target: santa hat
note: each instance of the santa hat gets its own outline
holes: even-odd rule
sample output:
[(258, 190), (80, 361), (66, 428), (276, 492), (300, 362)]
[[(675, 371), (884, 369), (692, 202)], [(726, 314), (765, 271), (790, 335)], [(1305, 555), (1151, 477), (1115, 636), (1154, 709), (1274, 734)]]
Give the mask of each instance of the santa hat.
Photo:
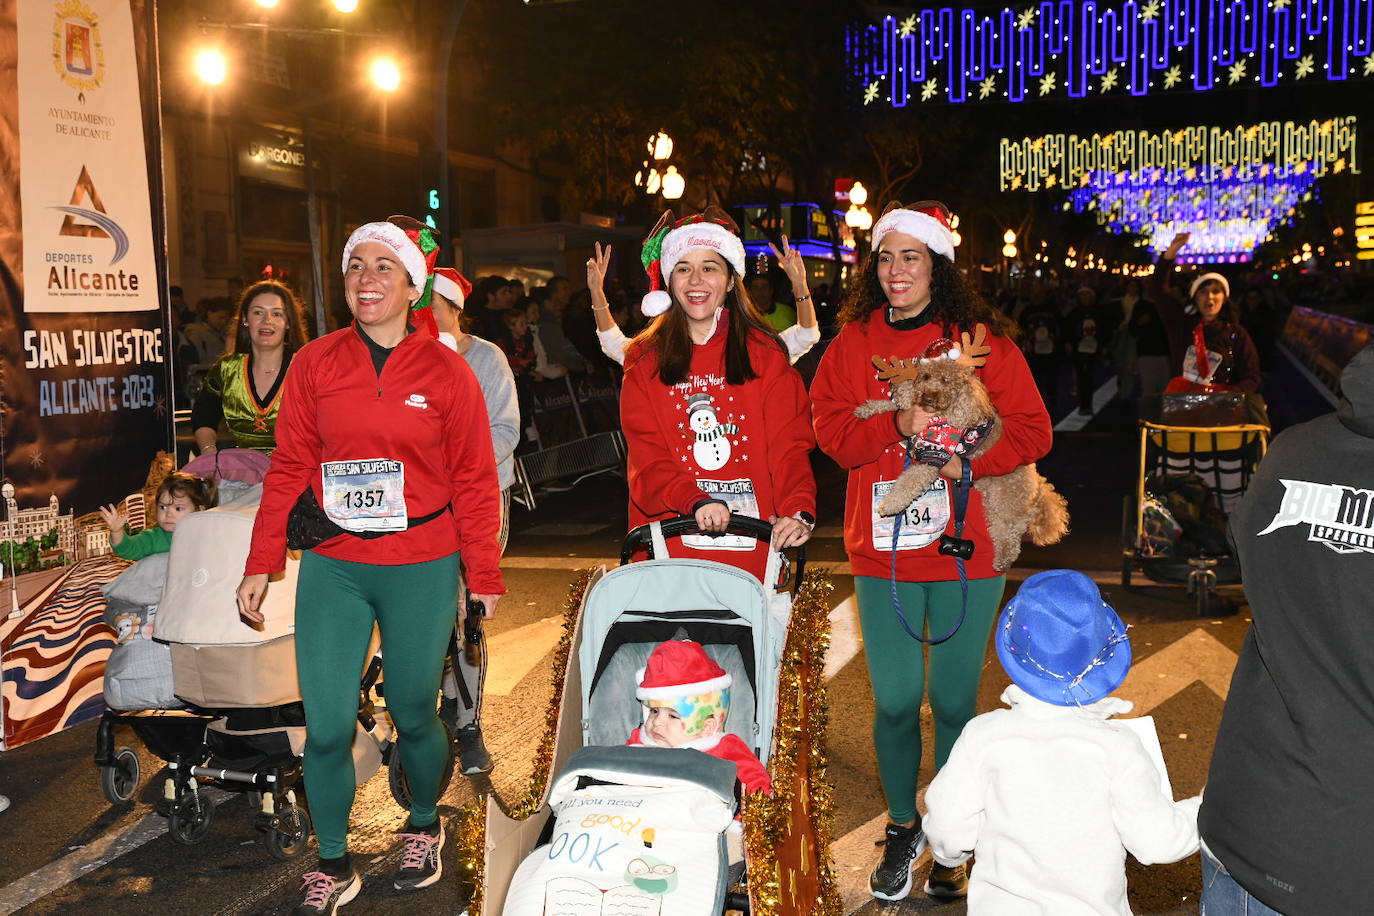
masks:
[(470, 294), (472, 287), (471, 282), (455, 268), (447, 267), (439, 267), (434, 270), (433, 275), (432, 292), (442, 296), (451, 302), (461, 310), (464, 306), (466, 296)]
[(1229, 283), (1224, 275), (1214, 272), (1209, 272), (1200, 275), (1194, 279), (1189, 289), (1188, 302), (1192, 304), (1198, 290), (1208, 282), (1214, 281), (1220, 284), (1225, 298), (1229, 298), (1230, 294)]
[(873, 228), (871, 236), (871, 250), (876, 252), (883, 237), (894, 231), (909, 235), (925, 243), (931, 251), (942, 255), (950, 260), (954, 260), (954, 244), (952, 231), (949, 225), (949, 211), (945, 205), (936, 201), (923, 201), (906, 207), (896, 202), (889, 203)]
[(678, 261), (689, 251), (703, 249), (715, 250), (742, 278), (746, 272), (745, 251), (735, 223), (719, 208), (712, 207), (703, 212), (673, 222), (671, 211), (666, 210), (642, 245), (641, 260), (648, 276), (650, 290), (641, 301), (641, 310), (648, 317), (656, 317), (667, 311), (671, 304), (671, 298), (665, 288)]
[(439, 250), (436, 231), (418, 220), (404, 215), (392, 215), (387, 221), (367, 223), (356, 228), (345, 243), (342, 260), (342, 269), (345, 274), (353, 251), (360, 243), (377, 242), (391, 249), (402, 263), (413, 286), (421, 290), (421, 295), (411, 306), (415, 322), (424, 327), (437, 339), (438, 329), (428, 308), (432, 281), (431, 275)]
[(710, 658), (699, 643), (689, 640), (670, 640), (658, 645), (649, 656), (646, 667), (635, 674), (638, 685), (636, 696), (640, 701), (659, 700), (671, 700), (681, 697), (696, 696), (727, 688), (731, 685), (732, 677), (720, 665)]

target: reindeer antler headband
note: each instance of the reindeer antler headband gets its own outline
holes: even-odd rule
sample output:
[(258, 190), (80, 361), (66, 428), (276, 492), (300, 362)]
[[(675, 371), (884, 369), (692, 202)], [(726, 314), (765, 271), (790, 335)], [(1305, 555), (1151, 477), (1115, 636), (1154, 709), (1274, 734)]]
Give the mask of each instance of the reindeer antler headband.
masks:
[(929, 345), (922, 357), (911, 359), (888, 359), (874, 355), (871, 360), (878, 370), (877, 377), (881, 380), (894, 384), (915, 379), (920, 370), (920, 364), (946, 359), (971, 369), (982, 368), (986, 363), (992, 348), (984, 344), (988, 333), (986, 325), (979, 323), (975, 326), (973, 338), (966, 332), (961, 333), (962, 347), (947, 338), (940, 338)]

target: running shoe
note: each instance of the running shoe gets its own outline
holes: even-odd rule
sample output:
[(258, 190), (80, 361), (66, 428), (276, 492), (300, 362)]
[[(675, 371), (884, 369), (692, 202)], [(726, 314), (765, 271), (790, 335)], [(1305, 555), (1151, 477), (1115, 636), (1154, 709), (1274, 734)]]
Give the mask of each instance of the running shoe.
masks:
[(356, 871), (350, 871), (348, 875), (343, 877), (329, 875), (321, 871), (315, 871), (304, 874), (302, 888), (303, 900), (293, 911), (294, 916), (330, 916), (356, 897), (362, 887), (362, 881)]
[(886, 827), (884, 839), (875, 844), (885, 847), (882, 860), (870, 877), (870, 887), (873, 897), (892, 901), (905, 899), (912, 888), (912, 865), (926, 847), (926, 837), (920, 826), (904, 827), (890, 823)]
[(966, 897), (968, 887), (968, 868), (966, 864), (948, 867), (934, 861), (924, 889), (925, 894), (931, 897), (941, 899), (954, 899)]
[(407, 823), (400, 833), (403, 844), (402, 861), (394, 877), (394, 888), (402, 891), (415, 890), (432, 885), (440, 879), (442, 873), (441, 852), (445, 839), (444, 823), (440, 819), (428, 828), (416, 828)]

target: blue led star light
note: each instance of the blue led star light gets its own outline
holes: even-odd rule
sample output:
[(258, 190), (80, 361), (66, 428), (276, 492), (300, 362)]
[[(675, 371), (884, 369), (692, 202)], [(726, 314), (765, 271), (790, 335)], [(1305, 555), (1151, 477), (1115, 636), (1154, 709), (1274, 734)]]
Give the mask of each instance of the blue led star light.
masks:
[(1007, 7), (995, 12), (959, 7), (928, 8), (849, 29), (847, 48), (865, 105), (882, 101), (899, 108), (915, 101), (1018, 101), (1041, 98), (1079, 98), (1126, 93), (1139, 97), (1152, 92), (1265, 87), (1311, 79), (1336, 81), (1374, 77), (1374, 0), (1131, 0), (1118, 4), (1064, 0)]
[(1192, 234), (1186, 252), (1178, 259), (1186, 263), (1236, 263), (1249, 261), (1255, 249), (1270, 238), (1277, 224), (1294, 221), (1299, 205), (1313, 197), (1318, 170), (1308, 167), (1273, 168), (1266, 164), (1256, 169), (1214, 168), (1188, 168), (1170, 172), (1159, 169), (1091, 175), (1086, 185), (1070, 191), (1063, 209), (1094, 213), (1098, 222), (1114, 233), (1126, 232), (1145, 236), (1147, 246), (1159, 253), (1166, 249), (1177, 232)]

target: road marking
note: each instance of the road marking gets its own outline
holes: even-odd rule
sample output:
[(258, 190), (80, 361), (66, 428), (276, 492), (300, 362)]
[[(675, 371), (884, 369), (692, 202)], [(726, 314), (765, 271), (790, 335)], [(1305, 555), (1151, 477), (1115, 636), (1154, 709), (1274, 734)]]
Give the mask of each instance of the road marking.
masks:
[(830, 640), (825, 660), (824, 679), (828, 681), (834, 678), (858, 653), (862, 646), (862, 641), (855, 599), (852, 595), (842, 601), (834, 608), (829, 616), (830, 625)]
[(1165, 648), (1134, 664), (1122, 685), (1114, 694), (1135, 703), (1133, 714), (1143, 716), (1193, 683), (1201, 681), (1221, 699), (1226, 700), (1233, 671), (1238, 655), (1201, 628), (1197, 628)]
[[(52, 893), (89, 872), (105, 866), (119, 857), (167, 833), (167, 818), (151, 812), (121, 830), (112, 830), (74, 851), (30, 873), (0, 890), (0, 916), (7, 916)], [(206, 786), (199, 791), (217, 806), (235, 794)]]
[(1094, 415), (1082, 415), (1076, 408), (1054, 425), (1054, 431), (1058, 432), (1077, 431), (1081, 430), (1096, 414), (1101, 412), (1115, 395), (1118, 387), (1118, 380), (1114, 375), (1095, 391), (1092, 400)]
[(555, 649), (563, 633), (562, 617), (550, 617), (487, 638), (488, 668), (483, 692), (491, 695), (508, 696), (528, 673), (543, 662), (546, 655)]

